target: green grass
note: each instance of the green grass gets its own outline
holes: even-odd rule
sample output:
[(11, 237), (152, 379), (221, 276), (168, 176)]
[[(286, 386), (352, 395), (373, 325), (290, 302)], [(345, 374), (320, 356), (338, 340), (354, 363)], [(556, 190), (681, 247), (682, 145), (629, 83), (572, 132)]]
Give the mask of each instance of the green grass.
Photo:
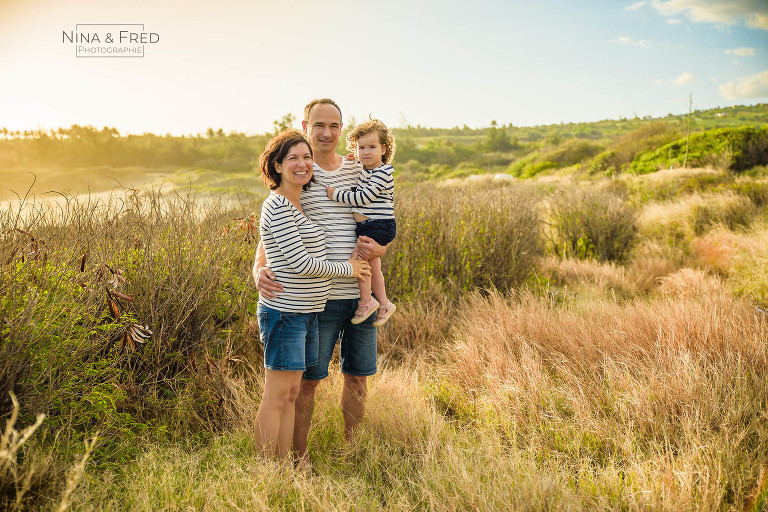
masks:
[[(0, 219), (0, 394), (15, 391), (22, 408), (15, 429), (32, 424), (38, 411), (48, 414), (42, 426), (10, 459), (0, 478), (0, 505), (11, 508), (22, 489), (21, 509), (52, 509), (64, 500), (72, 510), (296, 510), (431, 510), (504, 509), (735, 510), (752, 498), (765, 504), (764, 476), (768, 452), (765, 323), (754, 311), (766, 298), (764, 177), (758, 172), (736, 176), (726, 171), (685, 170), (615, 178), (594, 174), (512, 180), (477, 179), (397, 184), (399, 236), (383, 259), (387, 284), (399, 311), (380, 333), (380, 371), (372, 380), (365, 421), (352, 444), (343, 442), (338, 365), (320, 387), (310, 441), (313, 475), (297, 474), (255, 454), (251, 431), (264, 380), (254, 312), (257, 298), (250, 273), (256, 239), (246, 216), (257, 209), (265, 189), (244, 190), (239, 203), (230, 196), (127, 191), (113, 205), (71, 202), (69, 209), (27, 205), (26, 215), (5, 211)], [(573, 217), (594, 222), (568, 255), (555, 255), (558, 205)], [(636, 212), (638, 229), (602, 262), (597, 242), (611, 237), (612, 229)], [(142, 345), (125, 341), (133, 323), (150, 325), (154, 335)], [(214, 185), (223, 174), (195, 168), (193, 183)], [(621, 206), (613, 217), (592, 214), (619, 198)], [(9, 399), (1, 399), (3, 427), (12, 408)], [(99, 442), (91, 453), (83, 443), (99, 431)], [(84, 451), (91, 454), (83, 470), (76, 469)], [(228, 179), (247, 180), (247, 173), (231, 172)], [(107, 290), (131, 297), (107, 300)]]

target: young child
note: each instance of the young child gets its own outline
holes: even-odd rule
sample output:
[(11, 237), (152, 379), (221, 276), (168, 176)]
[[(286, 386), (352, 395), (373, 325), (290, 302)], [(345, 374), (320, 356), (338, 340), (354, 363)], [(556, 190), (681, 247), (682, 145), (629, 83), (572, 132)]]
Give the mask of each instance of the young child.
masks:
[[(347, 134), (347, 150), (354, 152), (364, 167), (356, 188), (351, 190), (338, 190), (330, 186), (326, 187), (328, 197), (333, 200), (354, 206), (353, 213), (357, 224), (356, 233), (358, 237), (367, 235), (381, 245), (387, 245), (395, 238), (396, 232), (393, 195), (394, 190), (393, 167), (388, 163), (392, 160), (395, 150), (395, 140), (389, 129), (379, 120), (373, 119), (354, 128)], [(373, 326), (378, 327), (384, 324), (397, 307), (387, 299), (380, 258), (369, 260), (372, 276), (364, 281), (359, 280), (360, 296), (359, 305), (351, 321), (352, 325), (361, 323), (378, 310)], [(357, 256), (357, 247), (353, 255)]]

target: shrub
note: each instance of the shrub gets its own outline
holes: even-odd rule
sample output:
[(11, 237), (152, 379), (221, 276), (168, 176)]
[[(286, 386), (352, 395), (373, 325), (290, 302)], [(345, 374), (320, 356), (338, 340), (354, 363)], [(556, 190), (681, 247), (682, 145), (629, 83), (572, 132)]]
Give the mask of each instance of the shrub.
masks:
[(695, 193), (678, 200), (646, 204), (638, 220), (640, 231), (647, 240), (655, 242), (677, 256), (675, 258), (680, 264), (685, 257), (690, 256), (691, 242), (698, 236), (720, 224), (729, 228), (742, 230), (752, 224), (757, 210), (748, 198), (730, 192), (726, 193), (709, 193), (703, 194)]
[(501, 289), (513, 288), (524, 282), (533, 270), (541, 250), (538, 218), (532, 198), (515, 192), (509, 187), (492, 182), (472, 184), (465, 182), (458, 186), (418, 185), (398, 193), (397, 209), (398, 235), (384, 256), (385, 278), (388, 286), (394, 295), (409, 294), (417, 290), (421, 284), (434, 281), (441, 285), (463, 289), (492, 286)]
[(729, 173), (705, 169), (690, 169), (676, 168), (678, 169), (665, 170), (638, 176), (633, 176), (625, 174), (622, 178), (630, 192), (633, 202), (642, 203), (652, 200), (660, 201), (675, 198), (718, 187), (726, 187), (734, 180)]
[(716, 200), (696, 202), (692, 205), (690, 213), (692, 226), (695, 234), (700, 235), (718, 224), (722, 224), (733, 230), (739, 228), (747, 228), (755, 217), (755, 207), (749, 199), (743, 196), (729, 194), (721, 197)]
[[(179, 197), (139, 196), (131, 193), (120, 203), (80, 203), (72, 199), (60, 213), (42, 208), (37, 215), (16, 216), (8, 211), (2, 219), (3, 234), (0, 255), (5, 267), (0, 276), (0, 317), (3, 321), (0, 342), (0, 391), (6, 399), (8, 390), (15, 390), (25, 410), (49, 412), (51, 427), (66, 426), (82, 432), (96, 428), (108, 431), (143, 433), (171, 410), (177, 391), (189, 377), (195, 356), (202, 361), (210, 354), (214, 359), (226, 355), (227, 345), (239, 342), (226, 334), (231, 327), (243, 323), (256, 304), (256, 292), (250, 281), (250, 267), (254, 251), (252, 227), (247, 221), (232, 221), (215, 202)], [(211, 420), (210, 429), (216, 425), (218, 409), (200, 400), (197, 404)], [(120, 448), (106, 436), (102, 449)], [(247, 230), (228, 228), (238, 222)], [(10, 404), (0, 403), (4, 413)]]
[[(768, 127), (742, 126), (716, 129), (691, 135), (688, 145), (688, 165), (693, 167), (712, 166), (739, 173), (757, 166), (768, 164)], [(682, 138), (657, 149), (640, 154), (632, 161), (629, 170), (639, 174), (653, 172), (668, 165), (683, 166), (686, 150), (686, 139)]]
[(591, 172), (618, 172), (624, 170), (626, 166), (630, 164), (638, 153), (657, 148), (679, 137), (679, 132), (664, 121), (658, 121), (643, 126), (616, 138), (607, 151), (600, 154), (595, 158), (589, 168)]
[(617, 171), (613, 161), (615, 156), (615, 152), (611, 150), (608, 150), (597, 155), (587, 169), (589, 173), (602, 173), (611, 174)]
[(508, 173), (519, 177), (524, 174), (524, 169), (537, 159), (539, 157), (539, 153), (534, 151), (533, 153), (529, 155), (519, 159), (509, 164), (507, 171)]
[(758, 208), (765, 206), (768, 202), (768, 184), (764, 181), (755, 181), (748, 178), (744, 179), (739, 178), (732, 186), (731, 189), (735, 192), (746, 197)]
[(634, 241), (637, 230), (635, 223), (636, 213), (623, 196), (615, 193), (604, 192), (576, 191), (562, 193), (553, 200), (552, 209), (553, 245), (555, 253), (562, 257), (572, 257), (610, 261), (623, 262), (627, 257)]
[(594, 144), (589, 142), (577, 139), (571, 139), (546, 151), (538, 151), (531, 154), (514, 162), (509, 165), (508, 172), (516, 176), (527, 177), (532, 177), (544, 171), (551, 169), (566, 167), (579, 163), (591, 157), (601, 150), (600, 146)]
[(599, 152), (601, 147), (596, 144), (576, 139), (572, 139), (567, 141), (546, 155), (546, 159), (556, 163), (561, 167), (565, 167), (579, 163), (593, 156)]

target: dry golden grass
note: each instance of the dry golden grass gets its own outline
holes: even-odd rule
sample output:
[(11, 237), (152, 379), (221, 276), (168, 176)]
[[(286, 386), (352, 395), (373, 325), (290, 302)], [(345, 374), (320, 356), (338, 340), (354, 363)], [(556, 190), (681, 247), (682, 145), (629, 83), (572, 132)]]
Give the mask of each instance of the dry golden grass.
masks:
[(671, 297), (692, 297), (692, 298), (724, 293), (725, 288), (721, 280), (718, 276), (709, 274), (705, 271), (700, 269), (683, 268), (662, 278), (659, 292), (663, 295)]
[(747, 227), (755, 215), (755, 207), (747, 197), (730, 192), (722, 193), (697, 193), (670, 201), (649, 203), (645, 206), (638, 219), (641, 234), (651, 239), (663, 240), (673, 244), (684, 244), (718, 224), (726, 224), (730, 229)]
[[(417, 245), (407, 247), (410, 259), (434, 263), (412, 278), (393, 318), (380, 332), (379, 373), (371, 379), (366, 417), (353, 443), (345, 444), (339, 402), (342, 384), (337, 362), (320, 388), (309, 442), (314, 474), (297, 474), (255, 454), (252, 424), (264, 380), (252, 314), (240, 315), (217, 332), (211, 319), (248, 305), (243, 302), (211, 299), (211, 312), (189, 323), (188, 342), (177, 363), (184, 371), (163, 375), (162, 390), (173, 398), (161, 402), (145, 391), (146, 405), (133, 412), (161, 419), (170, 433), (165, 437), (125, 437), (132, 449), (121, 461), (92, 468), (66, 492), (64, 477), (35, 504), (68, 505), (74, 510), (758, 510), (768, 501), (766, 469), (768, 461), (768, 320), (755, 315), (753, 300), (768, 282), (768, 228), (713, 227), (712, 219), (737, 219), (750, 208), (730, 194), (696, 194), (675, 204), (651, 204), (646, 232), (652, 235), (633, 251), (626, 265), (554, 257), (537, 266), (553, 286), (544, 298), (528, 292), (479, 292), (458, 284), (441, 260), (430, 246), (455, 227), (439, 208), (418, 210), (411, 220)], [(209, 291), (221, 288), (217, 267), (182, 258), (201, 226), (159, 245), (166, 256), (141, 275), (154, 276), (154, 269), (172, 267), (181, 282), (200, 266)], [(467, 276), (484, 264), (489, 276), (497, 276), (504, 253), (501, 234), (486, 237), (498, 252), (467, 264)], [(680, 213), (685, 258), (669, 259), (667, 213)], [(442, 189), (426, 198), (434, 205), (462, 204), (468, 221), (479, 215), (460, 190)], [(232, 217), (222, 213), (220, 218), (208, 217), (208, 230), (216, 231)], [(170, 301), (159, 316), (173, 326), (176, 309)], [(237, 298), (244, 291), (233, 277), (225, 285)], [(157, 307), (155, 300), (136, 306), (138, 312)], [(176, 216), (163, 230), (185, 225)], [(152, 351), (143, 352), (142, 364), (150, 364)], [(128, 250), (135, 239), (121, 237)], [(176, 280), (164, 289), (180, 290)], [(181, 291), (180, 304), (191, 294)], [(426, 188), (410, 191), (423, 196)], [(168, 350), (154, 343), (151, 350)]]
[(747, 232), (734, 232), (721, 225), (708, 232), (692, 241), (692, 247), (697, 263), (722, 274), (726, 275), (740, 255), (757, 257), (768, 254), (768, 227), (759, 222)]
[(732, 265), (734, 254), (739, 248), (739, 235), (736, 234), (724, 227), (720, 227), (704, 234), (703, 236), (695, 238), (691, 243), (695, 259), (702, 265), (707, 268), (711, 269), (722, 274), (726, 274)]
[(636, 176), (630, 175), (622, 175), (623, 180), (629, 180), (654, 184), (658, 186), (671, 180), (682, 180), (694, 177), (707, 176), (718, 176), (723, 175), (723, 171), (705, 168), (675, 168), (671, 169), (663, 169), (656, 172)]
[(596, 296), (611, 292), (629, 295), (634, 295), (652, 290), (659, 284), (660, 278), (673, 270), (674, 266), (670, 261), (660, 257), (637, 255), (626, 267), (612, 262), (601, 262), (590, 260), (550, 258), (544, 261), (541, 266), (544, 273), (553, 276), (559, 285), (570, 287), (585, 293), (589, 288), (593, 291), (592, 295)]
[(768, 323), (754, 317), (752, 305), (722, 292), (709, 295), (635, 302), (627, 305), (602, 304), (589, 311), (566, 311), (528, 295), (510, 299), (494, 293), (487, 297), (472, 295), (457, 322), (451, 376), (474, 400), (492, 411), (502, 429), (511, 429), (517, 448), (546, 454), (575, 469), (586, 462), (598, 475), (617, 470), (626, 473), (635, 506), (677, 510), (719, 510), (740, 502), (752, 490), (768, 451), (765, 439), (768, 362), (766, 355)]
[[(30, 504), (36, 502), (28, 500), (28, 494), (44, 492), (59, 492), (56, 486), (59, 482), (57, 471), (58, 462), (51, 453), (46, 454), (28, 446), (30, 441), (43, 423), (46, 415), (38, 414), (34, 423), (19, 431), (14, 428), (19, 416), (20, 408), (15, 396), (12, 392), (10, 396), (13, 406), (11, 414), (0, 439), (0, 506), (4, 510), (31, 510)], [(51, 508), (59, 512), (63, 512), (69, 508), (71, 495), (77, 488), (85, 472), (87, 462), (98, 441), (98, 434), (85, 442), (85, 451), (79, 459), (67, 469), (57, 507), (52, 504)]]
[[(247, 413), (231, 431), (202, 444), (149, 446), (144, 454), (118, 471), (109, 469), (73, 495), (74, 510), (519, 510), (738, 510), (745, 504), (765, 503), (764, 466), (768, 456), (767, 322), (755, 318), (750, 305), (724, 292), (704, 297), (673, 297), (623, 304), (595, 304), (591, 310), (572, 310), (525, 293), (509, 297), (495, 293), (470, 293), (459, 307), (441, 365), (386, 366), (371, 381), (365, 421), (352, 444), (343, 442), (339, 404), (342, 382), (337, 365), (319, 389), (310, 443), (314, 474), (295, 474), (255, 455)], [(258, 396), (258, 386), (231, 376), (241, 413), (255, 410), (248, 389)]]
[(378, 329), (378, 344), (381, 361), (412, 365), (428, 355), (440, 351), (449, 339), (449, 333), (457, 301), (451, 295), (433, 282), (429, 285), (422, 287), (422, 291), (415, 297), (398, 302), (395, 316), (384, 326)]
[(32, 480), (37, 468), (33, 465), (20, 463), (18, 459), (23, 452), (24, 445), (41, 425), (45, 417), (45, 414), (38, 414), (36, 422), (20, 432), (14, 428), (19, 414), (19, 405), (15, 396), (12, 392), (10, 396), (13, 406), (11, 415), (0, 438), (0, 504), (10, 510), (21, 510), (25, 494), (29, 491), (32, 485)]

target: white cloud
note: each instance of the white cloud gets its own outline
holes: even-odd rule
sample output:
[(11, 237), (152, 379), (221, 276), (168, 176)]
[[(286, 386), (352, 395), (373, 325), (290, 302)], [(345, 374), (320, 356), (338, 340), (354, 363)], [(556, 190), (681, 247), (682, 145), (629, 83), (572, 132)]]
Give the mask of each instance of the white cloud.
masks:
[(625, 10), (630, 11), (635, 11), (639, 10), (642, 6), (646, 4), (646, 2), (644, 1), (639, 1), (625, 7)]
[(746, 25), (751, 28), (760, 28), (768, 31), (768, 12), (766, 12), (767, 8), (763, 7), (764, 11), (763, 12), (753, 13), (746, 17)]
[(738, 82), (732, 82), (719, 86), (719, 90), (723, 97), (730, 100), (742, 98), (755, 98), (768, 97), (768, 70), (757, 74), (740, 78)]
[(613, 43), (634, 46), (645, 48), (649, 48), (651, 45), (649, 41), (645, 40), (635, 40), (629, 37), (625, 36), (619, 36), (618, 38), (610, 40)]
[(663, 15), (672, 16), (683, 14), (694, 22), (705, 22), (723, 25), (734, 25), (743, 21), (747, 27), (768, 30), (768, 4), (763, 0), (651, 0), (651, 5)]
[(676, 25), (682, 23), (682, 20), (678, 18), (669, 18), (667, 21), (668, 24), (672, 25)]
[(662, 78), (658, 78), (660, 79), (657, 79), (654, 83), (658, 85), (662, 84), (664, 83), (664, 79)]
[(698, 82), (700, 80), (696, 76), (691, 73), (687, 71), (682, 72), (673, 82), (674, 84), (679, 86), (686, 85)]
[(748, 47), (740, 47), (742, 48), (727, 49), (725, 53), (729, 55), (734, 55), (742, 57), (749, 56), (755, 56), (755, 49)]

